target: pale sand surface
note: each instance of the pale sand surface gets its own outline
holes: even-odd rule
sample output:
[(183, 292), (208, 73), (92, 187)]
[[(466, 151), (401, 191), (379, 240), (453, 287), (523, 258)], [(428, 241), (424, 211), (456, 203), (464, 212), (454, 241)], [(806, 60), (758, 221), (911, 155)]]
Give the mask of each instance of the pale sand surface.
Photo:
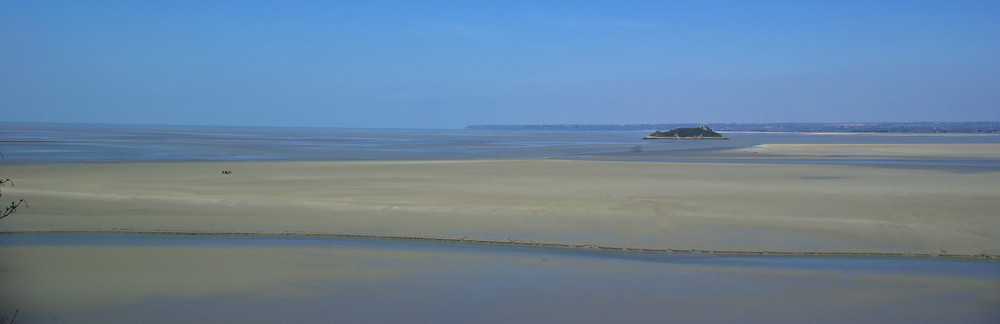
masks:
[(760, 154), (802, 156), (827, 156), (848, 157), (853, 156), (876, 157), (880, 156), (889, 157), (948, 158), (960, 157), (981, 158), (995, 158), (1000, 157), (1000, 144), (989, 143), (969, 144), (939, 144), (915, 143), (913, 144), (765, 144), (746, 149), (740, 149), (732, 151), (752, 151)]
[[(3, 231), (92, 230), (124, 230), (350, 233), (524, 241), (616, 247), (713, 251), (755, 251), (1000, 255), (1000, 172), (957, 173), (944, 170), (923, 170), (845, 165), (717, 164), (521, 160), (505, 161), (108, 163), (104, 164), (10, 165), (0, 167), (0, 174), (14, 178), (16, 187), (3, 187), (3, 198), (25, 198), (31, 206), (4, 220)], [(220, 174), (227, 168), (234, 174)]]
[[(712, 164), (535, 160), (494, 161), (300, 162), (211, 162), (2, 165), (0, 174), (14, 179), (16, 186), (3, 186), (3, 200), (24, 198), (31, 204), (0, 223), (4, 232), (60, 231), (141, 231), (364, 234), (534, 242), (668, 250), (872, 253), (1000, 257), (1000, 172), (987, 170), (921, 169), (845, 165), (720, 163)], [(411, 248), (416, 242), (400, 242), (391, 248), (345, 245), (331, 239), (330, 246), (263, 244), (248, 246), (178, 245), (0, 244), (0, 315), (20, 306), (19, 322), (378, 322), (515, 322), (520, 321), (747, 322), (845, 322), (868, 321), (996, 322), (1000, 287), (996, 276), (961, 271), (995, 267), (995, 261), (920, 259), (927, 263), (884, 266), (835, 258), (828, 264), (802, 266), (814, 261), (757, 257), (735, 263), (673, 260), (649, 263), (627, 257), (579, 257), (558, 252), (493, 252), (483, 247)], [(892, 148), (904, 156), (977, 156), (978, 147), (940, 148)], [(846, 148), (813, 145), (780, 152), (786, 156), (823, 155)], [(850, 147), (851, 154), (864, 155), (871, 148)], [(949, 263), (941, 271), (932, 262)]]

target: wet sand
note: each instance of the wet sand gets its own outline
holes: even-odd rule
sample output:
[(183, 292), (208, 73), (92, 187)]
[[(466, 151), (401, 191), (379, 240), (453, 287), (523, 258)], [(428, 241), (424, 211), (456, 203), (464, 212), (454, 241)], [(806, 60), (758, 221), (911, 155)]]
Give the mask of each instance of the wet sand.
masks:
[[(35, 242), (0, 245), (0, 255), (10, 261), (0, 275), (5, 291), (0, 300), (5, 309), (21, 308), (18, 321), (29, 322), (452, 322), (698, 322), (937, 322), (990, 323), (999, 317), (1000, 263), (983, 260), (938, 259), (807, 258), (625, 253), (593, 250), (528, 248), (366, 240), (189, 236), (130, 236), (113, 239), (113, 235), (58, 236)], [(0, 239), (19, 240), (25, 236), (8, 235)]]

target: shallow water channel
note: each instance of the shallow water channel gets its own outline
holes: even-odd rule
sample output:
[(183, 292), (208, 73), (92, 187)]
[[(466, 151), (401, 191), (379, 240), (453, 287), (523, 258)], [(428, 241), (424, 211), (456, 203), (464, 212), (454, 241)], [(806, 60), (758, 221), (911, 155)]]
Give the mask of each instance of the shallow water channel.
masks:
[(26, 322), (234, 322), (397, 321), (414, 322), (609, 322), (614, 321), (647, 322), (783, 321), (838, 322), (851, 321), (996, 322), (1000, 315), (1000, 263), (990, 260), (915, 258), (746, 256), (602, 251), (598, 250), (319, 237), (215, 236), (75, 234), (0, 234), (0, 285), (15, 293), (3, 295), (0, 310), (10, 312), (19, 307), (18, 320)]

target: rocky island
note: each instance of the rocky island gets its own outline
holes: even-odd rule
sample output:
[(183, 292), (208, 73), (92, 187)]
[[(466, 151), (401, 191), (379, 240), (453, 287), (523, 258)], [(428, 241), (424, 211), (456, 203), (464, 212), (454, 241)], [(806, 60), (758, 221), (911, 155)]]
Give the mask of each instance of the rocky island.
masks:
[(690, 139), (713, 140), (726, 140), (729, 139), (712, 130), (708, 126), (702, 125), (700, 127), (694, 128), (677, 128), (664, 132), (658, 130), (643, 138), (645, 139)]

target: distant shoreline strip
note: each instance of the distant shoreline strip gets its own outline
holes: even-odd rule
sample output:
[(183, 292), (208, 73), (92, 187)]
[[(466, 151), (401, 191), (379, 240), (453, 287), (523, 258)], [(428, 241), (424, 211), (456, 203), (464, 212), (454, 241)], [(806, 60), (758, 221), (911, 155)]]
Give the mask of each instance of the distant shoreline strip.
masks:
[[(714, 130), (722, 132), (783, 132), (806, 133), (895, 133), (928, 134), (958, 133), (965, 134), (1000, 134), (1000, 121), (970, 121), (968, 122), (863, 122), (827, 123), (708, 123)], [(547, 124), (525, 125), (467, 125), (464, 130), (499, 131), (543, 131), (547, 130), (562, 131), (642, 131), (662, 129), (697, 127), (702, 124), (694, 123), (638, 123), (634, 124)]]
[(322, 238), (347, 238), (385, 240), (414, 241), (484, 245), (555, 248), (566, 249), (582, 249), (629, 252), (686, 254), (732, 255), (783, 256), (806, 256), (829, 257), (841, 256), (856, 257), (899, 257), (922, 258), (979, 259), (1000, 260), (1000, 255), (982, 254), (948, 254), (888, 252), (834, 252), (812, 251), (751, 251), (729, 250), (677, 249), (624, 247), (589, 244), (552, 243), (513, 239), (490, 239), (466, 237), (443, 237), (408, 235), (368, 233), (335, 233), (288, 231), (282, 232), (233, 231), (209, 230), (145, 230), (117, 228), (113, 229), (9, 231), (0, 231), (0, 235), (31, 234), (118, 234), (141, 235), (190, 236), (226, 236), (271, 237)]

